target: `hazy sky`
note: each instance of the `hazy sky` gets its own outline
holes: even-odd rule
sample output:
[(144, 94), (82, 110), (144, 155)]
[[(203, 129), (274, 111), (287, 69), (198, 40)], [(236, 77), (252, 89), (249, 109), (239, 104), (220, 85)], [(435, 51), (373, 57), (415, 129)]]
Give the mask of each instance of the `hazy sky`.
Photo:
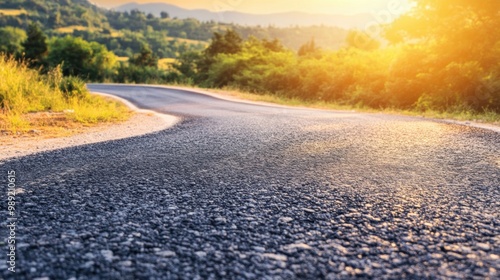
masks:
[(295, 11), (300, 11), (314, 13), (339, 14), (351, 14), (367, 12), (378, 13), (378, 12), (390, 9), (389, 6), (394, 7), (407, 5), (408, 0), (90, 0), (100, 6), (109, 7), (114, 7), (131, 2), (144, 3), (148, 3), (163, 2), (173, 4), (184, 8), (195, 9), (206, 9), (214, 11), (229, 10), (235, 10), (250, 13), (269, 13)]

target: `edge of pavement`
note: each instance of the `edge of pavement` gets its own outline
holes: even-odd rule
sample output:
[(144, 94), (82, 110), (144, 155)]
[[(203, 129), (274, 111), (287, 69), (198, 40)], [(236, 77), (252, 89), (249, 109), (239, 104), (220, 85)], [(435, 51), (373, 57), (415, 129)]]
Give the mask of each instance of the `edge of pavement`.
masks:
[[(253, 101), (247, 100), (226, 96), (201, 89), (181, 86), (159, 85), (137, 84), (130, 85), (126, 84), (108, 83), (104, 83), (102, 84), (94, 84), (97, 85), (132, 86), (160, 88), (187, 91), (210, 96), (216, 98), (223, 100), (240, 103), (264, 106), (305, 110), (320, 110), (344, 113), (362, 113), (355, 111), (350, 111), (323, 109), (312, 108), (300, 106), (295, 107), (259, 101)], [(494, 124), (482, 123), (471, 121), (462, 121), (450, 119), (443, 119), (414, 116), (408, 116), (401, 114), (397, 114), (398, 116), (414, 118), (431, 121), (477, 128), (488, 130), (498, 133), (500, 133), (500, 126)], [(379, 113), (366, 113), (369, 114), (377, 114)], [(385, 114), (383, 112), (379, 114)]]

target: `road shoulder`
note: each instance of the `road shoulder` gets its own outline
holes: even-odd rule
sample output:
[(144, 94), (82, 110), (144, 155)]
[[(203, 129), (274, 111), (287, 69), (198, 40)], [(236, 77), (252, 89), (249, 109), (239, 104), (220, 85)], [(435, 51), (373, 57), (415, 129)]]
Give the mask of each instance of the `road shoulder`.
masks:
[(141, 110), (126, 100), (110, 95), (98, 93), (94, 93), (112, 98), (122, 102), (136, 113), (128, 120), (122, 123), (114, 124), (105, 124), (87, 129), (85, 132), (66, 137), (45, 139), (35, 136), (21, 137), (15, 138), (11, 136), (0, 136), (0, 161), (29, 155), (37, 153), (71, 147), (133, 137), (152, 133), (167, 129), (179, 122), (179, 118), (170, 115), (162, 114), (147, 110)]
[[(223, 94), (221, 90), (217, 91), (213, 91), (197, 88), (192, 88), (184, 86), (156, 85), (151, 85), (141, 84), (140, 86), (152, 87), (168, 89), (188, 91), (213, 97), (216, 98), (228, 101), (261, 106), (275, 107), (282, 108), (306, 110), (317, 110), (348, 113), (361, 113), (378, 115), (376, 114), (389, 114), (385, 112), (376, 113), (372, 112), (363, 112), (352, 110), (343, 111), (343, 110), (321, 109), (303, 106), (291, 106), (259, 101), (247, 100), (229, 95)], [(449, 119), (433, 118), (410, 115), (406, 115), (401, 113), (391, 114), (403, 117), (416, 118), (424, 120), (464, 126), (482, 129), (500, 133), (500, 125), (489, 123), (485, 123), (473, 121), (464, 121)]]

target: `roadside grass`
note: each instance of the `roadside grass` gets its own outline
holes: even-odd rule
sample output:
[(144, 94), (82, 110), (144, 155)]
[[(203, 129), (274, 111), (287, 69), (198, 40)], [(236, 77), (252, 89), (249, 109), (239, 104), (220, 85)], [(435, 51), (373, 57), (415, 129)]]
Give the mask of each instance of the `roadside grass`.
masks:
[[(395, 108), (384, 108), (376, 109), (361, 105), (350, 105), (327, 102), (319, 100), (315, 101), (281, 96), (273, 94), (259, 94), (247, 92), (242, 90), (230, 87), (226, 87), (221, 89), (202, 89), (207, 91), (237, 99), (259, 102), (264, 102), (288, 106), (332, 110), (350, 111), (370, 113), (380, 113), (398, 115), (404, 115), (437, 119), (446, 119), (462, 121), (471, 121), (491, 124), (500, 125), (500, 114), (492, 111), (476, 112), (462, 108), (452, 108), (446, 111), (428, 110), (424, 111), (414, 110), (406, 110)], [(193, 87), (189, 85), (177, 85), (180, 86)]]
[(318, 109), (333, 110), (352, 111), (375, 112), (381, 112), (378, 110), (366, 107), (360, 106), (345, 105), (336, 103), (327, 102), (319, 100), (315, 101), (309, 100), (305, 100), (298, 98), (294, 98), (272, 94), (262, 94), (252, 93), (230, 87), (225, 87), (221, 89), (204, 89), (204, 90), (225, 96), (233, 98), (257, 102), (263, 102), (270, 103), (287, 106), (298, 107), (313, 108)]
[(0, 9), (0, 14), (6, 16), (18, 16), (20, 15), (27, 14), (27, 11), (26, 11), (22, 9)]
[(446, 111), (428, 110), (424, 111), (414, 110), (388, 109), (381, 110), (381, 112), (389, 114), (396, 114), (414, 116), (437, 119), (447, 119), (461, 121), (471, 121), (481, 123), (485, 123), (497, 125), (500, 125), (500, 114), (493, 111), (487, 110), (483, 112), (476, 112), (462, 108), (451, 108)]
[(32, 132), (52, 134), (71, 133), (75, 130), (103, 123), (110, 123), (123, 121), (131, 117), (131, 112), (125, 105), (107, 98), (89, 94), (83, 81), (74, 77), (63, 77), (59, 67), (52, 70), (46, 75), (41, 75), (38, 71), (28, 68), (27, 64), (13, 59), (0, 54), (0, 129), (3, 134), (24, 134)]

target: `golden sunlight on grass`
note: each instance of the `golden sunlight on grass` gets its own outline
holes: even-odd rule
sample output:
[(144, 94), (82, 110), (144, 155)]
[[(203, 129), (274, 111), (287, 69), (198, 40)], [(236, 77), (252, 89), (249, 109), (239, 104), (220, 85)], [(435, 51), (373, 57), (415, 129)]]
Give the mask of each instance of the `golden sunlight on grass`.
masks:
[(76, 26), (69, 26), (58, 28), (56, 30), (57, 32), (62, 33), (72, 33), (75, 31), (73, 30), (84, 31), (96, 31), (96, 29), (83, 26), (78, 26), (74, 25)]
[(246, 100), (260, 102), (265, 102), (288, 106), (313, 108), (317, 109), (336, 110), (361, 112), (370, 113), (381, 113), (399, 115), (405, 115), (419, 117), (441, 119), (447, 119), (463, 121), (473, 121), (481, 123), (486, 123), (500, 125), (500, 114), (493, 112), (472, 112), (467, 110), (463, 110), (459, 108), (450, 110), (445, 112), (434, 110), (418, 111), (393, 108), (378, 109), (360, 105), (358, 106), (334, 103), (335, 102), (327, 102), (319, 100), (315, 101), (305, 101), (301, 99), (275, 95), (276, 94), (259, 94), (251, 93), (229, 87), (221, 89), (204, 89), (210, 92), (242, 100)]
[[(33, 132), (54, 135), (72, 133), (83, 127), (95, 125), (101, 123), (110, 123), (123, 121), (129, 118), (131, 114), (129, 109), (125, 105), (105, 97), (90, 95), (82, 80), (72, 77), (63, 77), (59, 67), (50, 71), (47, 75), (42, 75), (38, 71), (28, 68), (28, 64), (18, 62), (12, 58), (0, 55), (0, 113), (0, 129), (3, 134), (23, 134)], [(72, 91), (68, 91), (67, 87), (71, 87)]]
[[(167, 71), (172, 69), (171, 63), (172, 64), (178, 61), (174, 58), (163, 58), (158, 60), (158, 68), (161, 70)], [(117, 61), (120, 62), (126, 63), (128, 62), (130, 58), (128, 57), (117, 57)]]
[[(12, 120), (12, 116), (0, 116), (0, 128), (4, 136), (9, 135), (13, 135), (17, 137), (28, 137), (47, 138), (64, 137), (83, 132), (90, 127), (88, 124), (81, 123), (73, 121), (71, 117), (66, 113), (50, 112), (40, 112), (36, 113), (30, 113), (19, 116), (15, 116), (16, 120)], [(14, 125), (17, 129), (11, 129)], [(20, 123), (12, 123), (15, 121)]]
[(129, 61), (129, 57), (117, 57), (117, 61), (122, 62), (128, 62)]
[(113, 30), (111, 33), (111, 37), (115, 38), (123, 36), (123, 32), (119, 31), (117, 31)]
[(158, 68), (162, 70), (168, 70), (172, 69), (171, 64), (177, 62), (177, 59), (173, 58), (163, 58), (158, 61)]
[(125, 106), (117, 103), (111, 100), (104, 101), (106, 98), (96, 97), (103, 102), (113, 104), (109, 106), (120, 108), (116, 111), (103, 109), (101, 112), (95, 110), (92, 106), (86, 106), (74, 112), (74, 110), (66, 110), (66, 112), (53, 112), (49, 111), (20, 114), (0, 114), (0, 130), (3, 136), (10, 135), (27, 137), (51, 138), (68, 136), (84, 132), (90, 128), (106, 123), (106, 124), (119, 123), (128, 119), (132, 116), (132, 112), (128, 110)]
[(189, 44), (191, 45), (195, 45), (202, 44), (204, 46), (208, 46), (208, 42), (196, 40), (188, 39), (173, 37), (166, 37), (171, 41), (177, 41), (183, 43)]
[(0, 9), (0, 15), (9, 16), (18, 16), (23, 14), (27, 14), (28, 13), (24, 10), (20, 9)]

